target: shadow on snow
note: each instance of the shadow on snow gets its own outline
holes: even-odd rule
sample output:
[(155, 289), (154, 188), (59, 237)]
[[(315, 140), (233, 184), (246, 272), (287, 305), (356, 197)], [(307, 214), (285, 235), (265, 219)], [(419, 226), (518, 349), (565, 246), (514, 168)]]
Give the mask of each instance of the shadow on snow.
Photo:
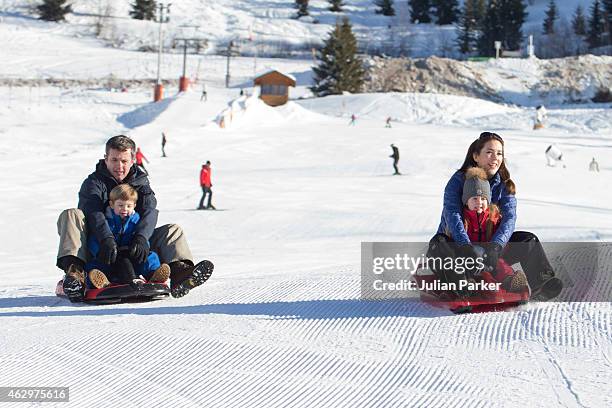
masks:
[(53, 301), (59, 299), (52, 296), (33, 296), (22, 298), (0, 298), (0, 317), (49, 317), (121, 315), (125, 314), (142, 315), (178, 315), (182, 314), (201, 315), (209, 315), (218, 314), (240, 316), (255, 316), (267, 319), (278, 320), (339, 319), (362, 318), (397, 317), (438, 317), (452, 314), (422, 303), (417, 299), (379, 300), (361, 300), (357, 299), (343, 300), (320, 300), (290, 301), (255, 303), (233, 303), (179, 306), (115, 307), (97, 306), (93, 309), (90, 305), (79, 304), (68, 310), (14, 311), (2, 311), (2, 309), (16, 307), (38, 307), (42, 306), (53, 307), (61, 306), (65, 307), (69, 305), (67, 300)]

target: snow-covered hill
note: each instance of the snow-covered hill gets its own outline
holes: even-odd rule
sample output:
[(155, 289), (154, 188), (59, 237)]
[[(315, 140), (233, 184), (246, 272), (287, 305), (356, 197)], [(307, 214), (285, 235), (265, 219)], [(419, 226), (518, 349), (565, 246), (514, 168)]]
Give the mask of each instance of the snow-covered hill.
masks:
[[(320, 44), (338, 18), (345, 15), (350, 18), (362, 49), (371, 52), (377, 50), (383, 52), (390, 47), (404, 47), (412, 56), (449, 55), (444, 50), (455, 40), (455, 28), (451, 26), (438, 26), (434, 24), (410, 24), (409, 6), (407, 0), (395, 1), (396, 16), (390, 17), (375, 14), (376, 6), (372, 0), (346, 0), (343, 14), (328, 11), (329, 3), (325, 0), (311, 0), (309, 4), (310, 17), (297, 19), (293, 0), (217, 0), (213, 2), (203, 2), (196, 0), (185, 0), (180, 2), (174, 2), (171, 8), (171, 21), (167, 25), (166, 46), (171, 47), (175, 38), (194, 37), (208, 40), (211, 53), (226, 49), (228, 41), (233, 40), (239, 44), (241, 52), (250, 55), (282, 55), (295, 48), (308, 53), (312, 44)], [(69, 37), (98, 36), (109, 44), (129, 50), (156, 49), (158, 24), (148, 21), (139, 21), (129, 18), (130, 2), (115, 0), (84, 0), (73, 3), (74, 14), (69, 15), (65, 24), (45, 23), (55, 31), (60, 31)], [(528, 16), (523, 29), (524, 33), (540, 33), (548, 0), (526, 0)], [(30, 0), (4, 0), (1, 6), (2, 16), (37, 16), (33, 9), (37, 3)], [(570, 21), (577, 5), (581, 5), (587, 13), (592, 2), (588, 0), (565, 0), (556, 2), (561, 21)]]
[[(254, 98), (232, 102), (234, 123), (221, 130), (214, 120), (236, 96), (236, 91), (211, 85), (208, 102), (200, 102), (198, 91), (174, 96), (157, 105), (147, 103), (151, 94), (132, 90), (126, 93), (86, 89), (69, 91), (13, 89), (11, 103), (0, 107), (0, 192), (2, 277), (0, 288), (0, 383), (5, 386), (70, 386), (70, 402), (60, 406), (287, 407), (513, 407), (599, 407), (610, 405), (612, 303), (567, 303), (531, 304), (509, 312), (456, 316), (412, 300), (360, 301), (360, 242), (365, 241), (426, 241), (437, 228), (444, 184), (461, 161), (467, 145), (483, 129), (496, 129), (506, 139), (508, 164), (518, 186), (519, 218), (517, 228), (533, 231), (546, 241), (612, 239), (609, 153), (612, 148), (610, 111), (582, 108), (552, 110), (548, 128), (535, 133), (528, 128), (529, 112), (468, 98), (419, 94), (349, 95), (302, 101), (274, 110)], [(57, 241), (55, 222), (60, 210), (76, 205), (78, 187), (102, 153), (106, 137), (121, 132), (133, 136), (151, 162), (148, 166), (159, 203), (160, 223), (176, 222), (184, 227), (195, 257), (212, 259), (217, 267), (210, 281), (186, 297), (150, 303), (109, 306), (73, 305), (52, 295), (60, 271), (54, 266)], [(193, 211), (199, 198), (198, 169), (204, 160), (212, 160), (216, 212)], [(545, 167), (543, 151), (552, 142), (565, 152), (566, 168)], [(391, 177), (390, 142), (400, 146), (403, 177)], [(160, 131), (168, 134), (167, 159), (159, 156)], [(586, 171), (592, 156), (600, 160), (601, 174)], [(384, 129), (384, 117), (391, 112), (393, 128)], [(357, 126), (347, 127), (351, 111), (357, 114)]]

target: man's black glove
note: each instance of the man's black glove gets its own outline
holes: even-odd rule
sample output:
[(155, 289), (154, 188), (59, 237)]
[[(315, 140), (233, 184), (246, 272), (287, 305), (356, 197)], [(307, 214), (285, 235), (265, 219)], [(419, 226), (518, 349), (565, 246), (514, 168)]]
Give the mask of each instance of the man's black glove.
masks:
[(496, 269), (499, 257), (500, 257), (503, 247), (498, 243), (490, 243), (485, 250), (485, 254), (484, 261), (485, 265), (494, 270)]
[(143, 236), (139, 234), (135, 235), (129, 248), (129, 255), (132, 260), (138, 264), (144, 263), (149, 254), (149, 245), (148, 240)]
[(104, 264), (109, 265), (113, 264), (116, 260), (118, 251), (116, 242), (115, 242), (114, 238), (108, 237), (104, 239), (100, 244), (100, 248), (98, 253), (97, 258), (100, 262)]

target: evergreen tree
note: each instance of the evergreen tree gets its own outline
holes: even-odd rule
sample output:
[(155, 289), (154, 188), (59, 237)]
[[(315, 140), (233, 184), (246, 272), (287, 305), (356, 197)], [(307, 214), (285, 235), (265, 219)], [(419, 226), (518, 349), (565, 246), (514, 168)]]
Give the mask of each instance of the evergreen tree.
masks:
[(309, 15), (308, 6), (308, 4), (309, 0), (295, 0), (295, 6), (298, 10), (297, 14), (297, 18), (301, 18), (300, 17)]
[(482, 21), (481, 28), (481, 34), (477, 42), (480, 55), (487, 56), (495, 56), (495, 52), (494, 41), (502, 41), (503, 37), (504, 28), (501, 22), (501, 11), (500, 0), (490, 0), (487, 7), (486, 13)]
[(433, 0), (433, 5), (435, 9), (436, 21), (437, 25), (443, 25), (452, 24), (459, 20), (458, 19), (459, 11), (458, 0)]
[(608, 43), (612, 45), (612, 0), (602, 0), (604, 15), (605, 23), (605, 27), (604, 29), (607, 34), (608, 38)]
[(589, 21), (589, 26), (587, 40), (590, 48), (594, 48), (599, 47), (603, 45), (604, 21), (603, 14), (601, 9), (599, 0), (595, 0), (591, 8), (591, 17)]
[(481, 24), (486, 14), (487, 8), (487, 0), (475, 0), (475, 16), (478, 23)]
[(607, 21), (607, 25), (612, 25), (612, 0), (602, 0), (603, 11), (605, 15)]
[(341, 12), (343, 11), (342, 8), (344, 5), (343, 0), (328, 0), (328, 1), (330, 4), (329, 10), (333, 12)]
[(431, 23), (431, 4), (430, 0), (408, 0), (411, 7), (411, 22), (414, 23)]
[(393, 0), (376, 0), (375, 3), (379, 8), (375, 11), (377, 15), (378, 14), (381, 14), (385, 16), (393, 16), (395, 15), (394, 4)]
[(326, 40), (322, 49), (317, 52), (318, 65), (313, 68), (314, 74), (314, 85), (310, 88), (313, 93), (318, 96), (324, 96), (332, 94), (340, 94), (345, 91), (352, 92), (358, 92), (362, 89), (364, 72), (361, 61), (357, 57), (357, 42), (347, 17), (344, 17), (342, 23), (338, 22), (334, 29)]
[(572, 25), (574, 33), (581, 36), (586, 35), (587, 32), (586, 27), (586, 22), (582, 7), (578, 4), (572, 21)]
[(558, 19), (558, 14), (555, 2), (554, 0), (550, 0), (546, 13), (546, 17), (543, 23), (543, 34), (554, 34), (555, 30), (555, 20)]
[(42, 4), (37, 7), (40, 14), (40, 19), (47, 21), (61, 21), (65, 19), (65, 14), (72, 12), (71, 5), (64, 6), (65, 0), (44, 0)]
[(132, 9), (129, 13), (133, 19), (144, 20), (154, 20), (155, 18), (157, 6), (155, 0), (135, 0), (135, 3), (131, 5)]
[(457, 40), (457, 44), (461, 53), (467, 54), (473, 51), (475, 47), (478, 35), (478, 29), (480, 25), (479, 15), (477, 15), (478, 11), (478, 4), (479, 0), (466, 0), (463, 7), (460, 18), (458, 27), (459, 33)]
[(503, 0), (499, 1), (500, 7), (499, 22), (503, 28), (501, 39), (504, 49), (509, 50), (515, 50), (520, 49), (523, 41), (522, 27), (527, 16), (526, 7), (523, 0)]

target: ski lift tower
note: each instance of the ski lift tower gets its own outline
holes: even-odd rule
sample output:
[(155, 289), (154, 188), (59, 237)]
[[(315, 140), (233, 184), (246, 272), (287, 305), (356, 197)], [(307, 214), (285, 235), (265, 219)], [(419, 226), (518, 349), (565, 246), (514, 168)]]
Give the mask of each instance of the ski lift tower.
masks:
[[(183, 25), (178, 27), (181, 29), (182, 37), (180, 38), (175, 38), (175, 42), (183, 41), (183, 68), (182, 75), (179, 81), (179, 92), (184, 92), (188, 89), (189, 81), (186, 75), (187, 51), (188, 47), (198, 48), (203, 42), (207, 44), (207, 41), (197, 36), (195, 33), (198, 30), (199, 26), (195, 25)], [(194, 32), (191, 36), (189, 33), (192, 28)]]
[(227, 57), (225, 85), (227, 89), (229, 87), (231, 75), (230, 70), (230, 66), (231, 56), (239, 56), (239, 45), (237, 39), (233, 40), (230, 40), (226, 51), (221, 53), (221, 55), (225, 55)]
[[(159, 39), (158, 58), (157, 75), (156, 84), (154, 90), (154, 102), (160, 101), (163, 97), (163, 86), (161, 82), (161, 62), (163, 50), (163, 23), (168, 23), (171, 3), (169, 3), (166, 5), (160, 2), (158, 5), (159, 12), (158, 17), (156, 21), (159, 22)], [(166, 12), (166, 16), (164, 18), (164, 12)]]

